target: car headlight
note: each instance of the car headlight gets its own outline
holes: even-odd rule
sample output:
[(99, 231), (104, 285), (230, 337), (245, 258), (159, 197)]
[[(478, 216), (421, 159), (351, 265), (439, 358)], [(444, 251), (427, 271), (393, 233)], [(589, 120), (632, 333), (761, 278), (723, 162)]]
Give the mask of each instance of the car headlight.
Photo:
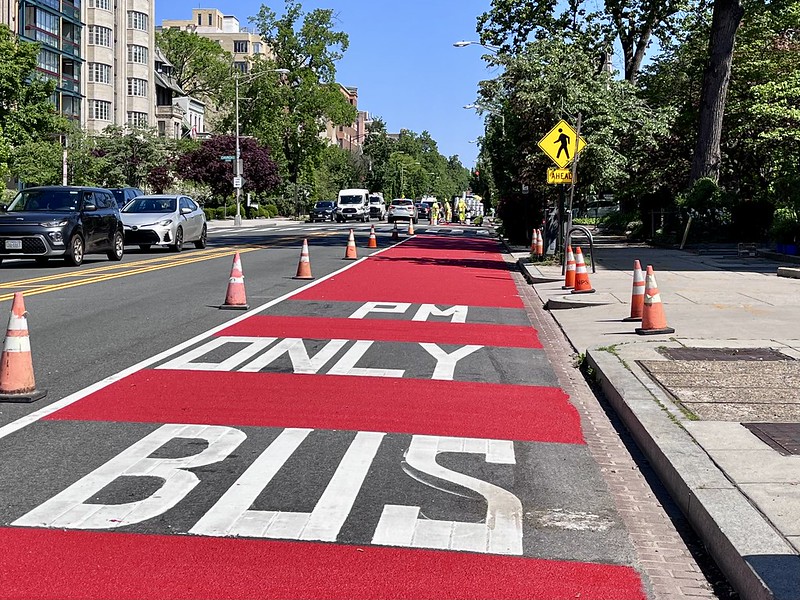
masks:
[(63, 227), (68, 224), (68, 220), (52, 220), (54, 221), (43, 222), (39, 224), (43, 227), (49, 228), (56, 227)]
[(171, 219), (165, 219), (156, 223), (157, 225), (165, 227), (169, 226), (173, 224), (173, 220)]

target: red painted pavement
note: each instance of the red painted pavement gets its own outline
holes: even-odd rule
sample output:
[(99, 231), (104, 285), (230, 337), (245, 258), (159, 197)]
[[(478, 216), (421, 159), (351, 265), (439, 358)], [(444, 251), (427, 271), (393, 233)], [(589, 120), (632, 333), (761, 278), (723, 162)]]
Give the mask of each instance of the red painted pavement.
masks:
[(562, 390), (556, 388), (465, 382), (347, 376), (195, 371), (143, 370), (126, 377), (47, 417), (51, 420), (71, 420), (204, 424), (239, 426), (301, 427), (481, 438), (583, 444), (579, 415)]
[(438, 236), (418, 236), (409, 241), (373, 257), (344, 272), (303, 291), (291, 298), (298, 300), (371, 301), (425, 303), (435, 302), (439, 305), (487, 306), (505, 308), (524, 308), (510, 273), (513, 266), (503, 260), (498, 243), (490, 240), (468, 240), (460, 239), (455, 242)]
[(418, 322), (388, 319), (361, 319), (306, 317), (268, 316), (255, 315), (217, 333), (218, 336), (243, 336), (314, 339), (339, 339), (431, 343), (463, 345), (472, 344), (495, 347), (512, 347), (538, 349), (542, 348), (535, 329), (528, 327), (505, 325), (435, 322)]
[(52, 598), (62, 600), (196, 598), (250, 599), (263, 598), (321, 598), (340, 599), (363, 598), (478, 598), (554, 600), (572, 598), (587, 600), (642, 600), (646, 597), (635, 571), (629, 567), (536, 559), (371, 546), (363, 547), (264, 540), (147, 535), (120, 533), (4, 528), (0, 530), (4, 558), (0, 564), (0, 599)]

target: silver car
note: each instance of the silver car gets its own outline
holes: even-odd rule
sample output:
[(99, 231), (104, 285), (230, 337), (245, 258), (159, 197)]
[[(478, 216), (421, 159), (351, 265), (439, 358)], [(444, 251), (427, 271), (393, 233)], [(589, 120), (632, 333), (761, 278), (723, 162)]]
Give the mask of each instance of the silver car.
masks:
[(387, 219), (389, 223), (392, 223), (399, 220), (413, 221), (413, 223), (418, 223), (418, 211), (412, 199), (393, 199), (390, 204), (387, 215)]
[(184, 242), (193, 242), (197, 248), (205, 248), (207, 241), (207, 226), (204, 212), (197, 203), (188, 196), (178, 195), (147, 195), (137, 197), (129, 202), (120, 213), (124, 227), (125, 243), (130, 245), (136, 244), (143, 250), (147, 250), (154, 246), (168, 246), (172, 251), (181, 252)]

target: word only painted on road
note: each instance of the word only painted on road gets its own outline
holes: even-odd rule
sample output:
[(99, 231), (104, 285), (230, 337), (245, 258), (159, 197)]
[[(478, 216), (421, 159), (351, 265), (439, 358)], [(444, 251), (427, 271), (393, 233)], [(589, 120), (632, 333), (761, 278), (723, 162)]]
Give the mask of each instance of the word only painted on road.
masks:
[[(165, 424), (14, 522), (12, 526), (94, 530), (114, 530), (158, 518), (184, 501), (201, 481), (197, 473), (206, 476), (214, 469), (207, 468), (230, 457), (248, 436), (243, 431), (228, 426)], [(516, 495), (492, 483), (446, 468), (436, 461), (440, 453), (481, 455), (487, 464), (516, 465), (514, 445), (512, 441), (423, 435), (413, 435), (402, 458), (403, 472), (437, 496), (432, 501), (441, 506), (443, 496), (457, 489), (482, 499), (485, 506), (483, 522), (421, 517), (422, 506), (384, 503), (370, 540), (376, 545), (468, 551), (493, 554), (522, 555), (522, 504)], [(259, 510), (252, 507), (282, 469), (292, 469), (290, 460), (315, 429), (289, 428), (282, 430), (189, 530), (188, 534), (219, 537), (239, 537), (334, 542), (350, 514), (386, 433), (357, 431), (312, 511)], [(103, 503), (102, 492), (117, 483), (126, 487), (125, 502)], [(190, 444), (183, 456), (164, 455), (162, 448), (176, 442)], [(205, 446), (200, 452), (195, 451), (199, 442)], [(219, 465), (220, 472), (231, 468)]]
[[(435, 304), (422, 304), (417, 310), (411, 320), (414, 321), (427, 321), (431, 316), (444, 317), (450, 317), (451, 323), (466, 323), (468, 312), (468, 307), (463, 305), (457, 305), (441, 310)], [(411, 303), (391, 302), (367, 302), (353, 313), (349, 318), (354, 319), (362, 319), (367, 318), (370, 313), (383, 313), (406, 314), (412, 305)]]
[[(258, 372), (288, 355), (294, 374), (318, 374), (397, 378), (403, 378), (406, 370), (400, 369), (357, 366), (372, 346), (374, 341), (335, 339), (328, 341), (314, 355), (310, 355), (304, 338), (288, 338), (233, 336), (220, 336), (155, 368), (175, 370)], [(449, 353), (434, 343), (417, 343), (436, 362), (431, 379), (437, 380), (453, 380), (458, 361), (482, 349), (483, 345), (464, 345)], [(204, 356), (226, 355), (220, 362), (200, 361)], [(349, 344), (344, 353), (323, 373), (319, 373)], [(236, 348), (232, 356), (225, 352)]]

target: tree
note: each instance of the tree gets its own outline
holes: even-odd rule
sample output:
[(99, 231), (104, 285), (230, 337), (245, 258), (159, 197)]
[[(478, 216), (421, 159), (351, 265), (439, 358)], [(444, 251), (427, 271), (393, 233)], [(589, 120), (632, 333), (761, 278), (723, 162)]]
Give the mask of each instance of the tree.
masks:
[(232, 100), (233, 92), (231, 83), (233, 68), (232, 55), (226, 51), (215, 41), (192, 32), (169, 28), (156, 33), (156, 42), (174, 68), (174, 78), (186, 95), (210, 100), (217, 108)]
[(693, 182), (701, 178), (707, 177), (715, 181), (719, 180), (721, 157), (720, 143), (725, 105), (730, 78), (736, 32), (744, 14), (744, 8), (741, 0), (715, 0), (714, 3), (709, 46), (709, 58), (704, 77), (701, 98), (697, 142), (692, 164), (691, 178)]
[(125, 129), (115, 126), (108, 126), (102, 134), (93, 138), (94, 147), (92, 153), (94, 157), (103, 161), (105, 167), (99, 177), (98, 184), (104, 187), (118, 187), (123, 186), (144, 187), (149, 174), (155, 167), (165, 164), (170, 154), (167, 140), (159, 136), (155, 130), (149, 128), (133, 129)]
[[(288, 183), (311, 182), (314, 167), (319, 161), (327, 143), (320, 135), (328, 122), (334, 126), (349, 125), (355, 121), (357, 111), (346, 99), (335, 81), (336, 63), (348, 47), (348, 35), (334, 30), (332, 9), (317, 9), (305, 14), (300, 4), (291, 0), (287, 0), (284, 13), (280, 18), (270, 7), (262, 6), (257, 16), (251, 20), (273, 53), (274, 61), (257, 60), (253, 66), (249, 82), (241, 86), (244, 96), (250, 98), (241, 114), (242, 131), (256, 136), (270, 147)], [(287, 69), (289, 74), (278, 79), (277, 75), (267, 73), (277, 68)]]
[[(184, 179), (208, 185), (216, 196), (224, 198), (232, 195), (234, 191), (233, 184), (234, 169), (232, 161), (223, 161), (221, 156), (235, 156), (235, 136), (221, 135), (212, 137), (183, 155), (178, 161), (177, 171)], [(277, 166), (271, 158), (269, 150), (255, 139), (243, 137), (240, 141), (240, 151), (244, 166), (244, 191), (251, 191), (259, 193), (274, 190), (281, 182)]]
[[(18, 147), (34, 143), (41, 144), (40, 149), (52, 155), (53, 148), (47, 147), (46, 143), (54, 143), (59, 135), (69, 130), (69, 123), (57, 113), (50, 99), (55, 89), (55, 83), (38, 78), (35, 71), (39, 49), (38, 44), (19, 41), (5, 25), (0, 25), (0, 175), (4, 179), (13, 173), (9, 163), (15, 163), (14, 153)], [(26, 168), (26, 173), (42, 181), (50, 176), (46, 173), (36, 175)], [(36, 167), (21, 156), (15, 162), (20, 167), (24, 163), (31, 167)], [(32, 146), (27, 146), (23, 153), (30, 157)]]
[(491, 9), (479, 17), (477, 30), (484, 42), (501, 46), (505, 51), (520, 51), (532, 35), (538, 40), (553, 37), (561, 39), (566, 32), (573, 41), (582, 40), (589, 43), (592, 50), (607, 54), (616, 37), (623, 51), (625, 79), (634, 84), (641, 68), (644, 57), (654, 35), (660, 32), (670, 33), (676, 19), (689, 4), (688, 0), (605, 0), (602, 10), (592, 12), (597, 3), (579, 0), (571, 0), (566, 9), (559, 13), (560, 3), (555, 0), (492, 0)]

